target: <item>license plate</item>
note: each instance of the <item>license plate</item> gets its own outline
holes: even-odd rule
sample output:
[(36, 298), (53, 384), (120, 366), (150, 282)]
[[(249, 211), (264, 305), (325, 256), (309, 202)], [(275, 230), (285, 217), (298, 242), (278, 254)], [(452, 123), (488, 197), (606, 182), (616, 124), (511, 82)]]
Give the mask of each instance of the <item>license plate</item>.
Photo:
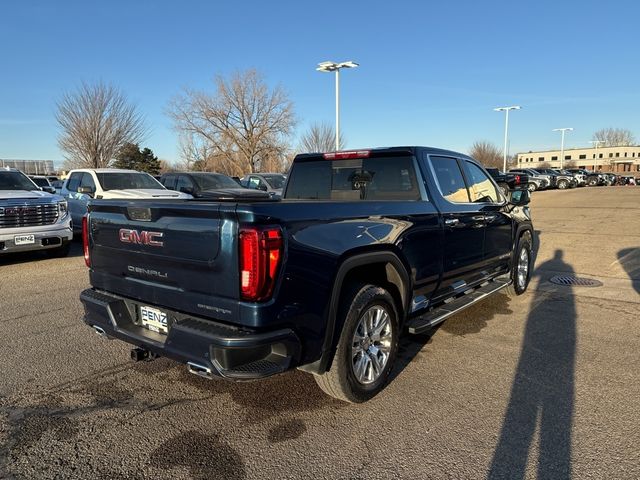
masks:
[(35, 242), (35, 236), (33, 235), (22, 235), (20, 236), (15, 236), (14, 239), (14, 243), (16, 246), (21, 245), (25, 245), (34, 244)]
[(140, 306), (140, 317), (142, 326), (150, 330), (158, 333), (167, 334), (168, 332), (168, 327), (167, 314), (158, 309), (147, 306)]

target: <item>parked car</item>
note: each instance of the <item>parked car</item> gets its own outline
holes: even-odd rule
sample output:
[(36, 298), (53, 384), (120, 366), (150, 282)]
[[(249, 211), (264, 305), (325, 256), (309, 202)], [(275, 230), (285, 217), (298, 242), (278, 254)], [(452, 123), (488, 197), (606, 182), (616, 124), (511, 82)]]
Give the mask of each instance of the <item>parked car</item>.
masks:
[(564, 175), (571, 176), (575, 179), (577, 188), (578, 187), (585, 186), (587, 185), (587, 176), (579, 172), (574, 172), (563, 169), (553, 169), (560, 175)]
[(68, 214), (67, 203), (62, 197), (45, 192), (30, 179), (20, 171), (12, 168), (2, 168), (0, 172), (0, 255), (14, 252), (38, 250), (44, 250), (51, 256), (64, 256), (68, 255), (73, 234), (70, 215)]
[(577, 173), (581, 174), (585, 176), (585, 181), (588, 186), (595, 186), (603, 184), (604, 182), (600, 175), (596, 172), (583, 169), (571, 168), (566, 170), (572, 173)]
[(538, 173), (535, 169), (521, 168), (517, 168), (515, 169), (510, 169), (509, 172), (512, 173), (519, 173), (528, 175), (530, 181), (533, 179), (538, 181), (534, 190), (540, 190), (554, 187), (551, 184), (551, 178), (549, 175)]
[(498, 185), (504, 195), (510, 190), (526, 188), (526, 189), (533, 190), (530, 184), (529, 178), (527, 174), (519, 173), (504, 173), (495, 168), (487, 168), (486, 171), (491, 175)]
[(281, 196), (286, 178), (286, 175), (279, 173), (259, 173), (247, 175), (241, 179), (241, 185), (247, 188), (256, 189), (264, 191), (274, 195)]
[(577, 181), (572, 175), (562, 174), (552, 169), (535, 169), (537, 172), (549, 175), (554, 177), (554, 181), (556, 188), (561, 189), (573, 188), (577, 187)]
[[(311, 373), (325, 393), (348, 402), (365, 402), (384, 388), (397, 356), (400, 335), (425, 333), (452, 315), (502, 290), (518, 296), (527, 289), (532, 267), (533, 227), (527, 205), (530, 193), (525, 189), (510, 191), (506, 199), (491, 176), (474, 159), (460, 153), (424, 147), (401, 147), (295, 156), (283, 199), (204, 201), (105, 200), (91, 203), (83, 225), (83, 239), (92, 287), (80, 295), (85, 310), (84, 321), (100, 335), (133, 344), (131, 356), (135, 361), (163, 356), (186, 364), (189, 372), (208, 379), (216, 377), (237, 381), (264, 378), (295, 368)], [(131, 218), (132, 209), (150, 220), (143, 223)]]
[(46, 176), (30, 175), (29, 178), (39, 187), (44, 191), (51, 194), (55, 194), (56, 192), (55, 187), (52, 186)]
[(168, 173), (162, 176), (160, 181), (166, 188), (191, 195), (195, 198), (216, 198), (220, 199), (224, 197), (236, 198), (245, 197), (243, 198), (269, 197), (268, 193), (251, 189), (245, 188), (240, 185), (230, 177), (222, 174), (205, 172), (182, 172), (180, 173)]
[(80, 229), (82, 218), (87, 212), (87, 206), (90, 199), (111, 199), (115, 198), (128, 199), (150, 198), (157, 199), (183, 199), (192, 198), (190, 195), (168, 190), (148, 173), (131, 170), (104, 168), (100, 169), (79, 169), (70, 171), (61, 190), (61, 195), (67, 199), (75, 230)]

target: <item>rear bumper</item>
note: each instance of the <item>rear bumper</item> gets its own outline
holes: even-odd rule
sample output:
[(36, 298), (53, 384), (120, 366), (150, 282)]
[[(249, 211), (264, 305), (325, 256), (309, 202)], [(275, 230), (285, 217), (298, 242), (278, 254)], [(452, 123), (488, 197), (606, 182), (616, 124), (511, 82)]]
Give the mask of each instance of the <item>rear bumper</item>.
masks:
[(167, 335), (151, 331), (137, 324), (137, 314), (140, 304), (125, 298), (90, 289), (82, 291), (80, 297), (85, 309), (84, 322), (102, 332), (108, 337), (112, 337), (188, 365), (191, 372), (206, 377), (220, 377), (233, 380), (247, 380), (263, 378), (286, 371), (296, 366), (300, 356), (300, 341), (291, 329), (283, 329), (265, 332), (259, 332), (234, 328), (211, 320), (194, 317), (163, 309), (168, 315), (171, 325)]
[[(70, 219), (64, 222), (47, 226), (40, 226), (31, 228), (27, 227), (22, 227), (18, 229), (11, 229), (11, 233), (6, 233), (0, 230), (0, 254), (49, 249), (60, 247), (65, 242), (73, 240), (73, 234)], [(15, 245), (15, 236), (34, 235), (34, 243), (25, 245)]]

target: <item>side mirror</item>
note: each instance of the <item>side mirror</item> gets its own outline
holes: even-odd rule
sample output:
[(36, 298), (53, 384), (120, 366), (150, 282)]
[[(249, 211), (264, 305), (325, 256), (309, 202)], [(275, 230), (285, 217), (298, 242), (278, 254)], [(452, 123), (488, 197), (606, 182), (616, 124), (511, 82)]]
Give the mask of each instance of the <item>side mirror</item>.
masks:
[(511, 190), (509, 193), (509, 203), (515, 206), (522, 206), (526, 205), (530, 203), (530, 194), (529, 190), (526, 189), (522, 190)]
[(94, 188), (87, 186), (82, 186), (77, 189), (78, 193), (92, 196), (94, 192)]
[(51, 194), (55, 194), (56, 193), (56, 189), (52, 186), (45, 186), (41, 188), (43, 189), (42, 190), (46, 192)]

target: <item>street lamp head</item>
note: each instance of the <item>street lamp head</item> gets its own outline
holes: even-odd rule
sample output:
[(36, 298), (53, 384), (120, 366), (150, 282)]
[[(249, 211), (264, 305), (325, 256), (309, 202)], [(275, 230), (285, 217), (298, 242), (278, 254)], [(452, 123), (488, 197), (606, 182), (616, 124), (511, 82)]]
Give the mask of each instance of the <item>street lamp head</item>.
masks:
[(516, 106), (511, 106), (499, 107), (492, 109), (495, 111), (503, 111), (514, 110), (518, 110), (522, 108), (523, 107), (519, 106), (515, 105)]
[(571, 127), (566, 127), (564, 128), (558, 128), (551, 130), (554, 131), (571, 131), (575, 130)]
[(332, 72), (338, 70), (342, 68), (354, 68), (359, 66), (359, 64), (355, 62), (351, 61), (344, 62), (338, 63), (330, 61), (326, 61), (318, 64), (317, 71), (326, 72)]

